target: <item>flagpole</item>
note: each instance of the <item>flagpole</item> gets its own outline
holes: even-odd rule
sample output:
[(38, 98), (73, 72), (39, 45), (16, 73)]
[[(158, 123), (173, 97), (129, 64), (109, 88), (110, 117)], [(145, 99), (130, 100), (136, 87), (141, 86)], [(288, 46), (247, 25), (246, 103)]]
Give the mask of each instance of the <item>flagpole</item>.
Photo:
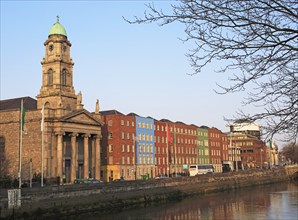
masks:
[(23, 105), (23, 98), (21, 101), (21, 107), (20, 116), (21, 120), (19, 121), (21, 122), (20, 127), (20, 138), (19, 153), (19, 175), (18, 173), (19, 181), (19, 188), (21, 188), (21, 174), (22, 158), (22, 142), (23, 126), (23, 110), (24, 112)]
[(44, 177), (43, 179), (44, 175), (44, 106), (46, 105), (43, 105), (41, 113), (42, 113), (41, 127), (42, 135), (42, 153), (41, 157), (42, 155), (41, 160), (41, 187), (43, 187), (44, 186), (43, 181)]

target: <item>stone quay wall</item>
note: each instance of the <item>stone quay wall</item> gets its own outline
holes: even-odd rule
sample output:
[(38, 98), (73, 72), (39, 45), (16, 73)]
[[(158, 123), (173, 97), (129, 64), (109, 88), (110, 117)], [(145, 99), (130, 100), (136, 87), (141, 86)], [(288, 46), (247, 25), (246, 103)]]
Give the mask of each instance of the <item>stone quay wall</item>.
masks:
[(4, 190), (1, 191), (0, 204), (0, 217), (11, 217), (12, 214), (21, 217), (26, 217), (26, 219), (34, 218), (38, 216), (43, 218), (56, 216), (73, 215), (80, 213), (95, 212), (109, 212), (129, 207), (144, 205), (159, 202), (165, 202), (180, 199), (184, 197), (195, 195), (236, 189), (280, 182), (289, 180), (288, 176), (284, 168), (279, 169), (265, 170), (254, 170), (216, 174), (202, 175), (194, 177), (182, 177), (142, 181), (132, 181), (114, 182), (105, 184), (91, 185), (84, 184), (80, 185), (52, 186), (48, 186), (44, 188), (32, 188), (22, 189), (22, 193), (21, 208), (12, 210), (7, 208), (7, 189), (6, 192), (6, 198)]

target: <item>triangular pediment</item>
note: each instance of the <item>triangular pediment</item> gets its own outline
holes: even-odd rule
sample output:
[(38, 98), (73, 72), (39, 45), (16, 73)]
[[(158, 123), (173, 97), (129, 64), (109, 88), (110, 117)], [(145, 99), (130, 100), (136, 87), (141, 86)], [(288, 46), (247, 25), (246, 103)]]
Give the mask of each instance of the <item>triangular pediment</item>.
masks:
[(81, 111), (77, 111), (65, 116), (60, 120), (64, 122), (78, 123), (83, 124), (96, 125), (100, 125), (102, 124), (99, 119), (96, 118), (90, 113), (85, 110), (79, 110)]

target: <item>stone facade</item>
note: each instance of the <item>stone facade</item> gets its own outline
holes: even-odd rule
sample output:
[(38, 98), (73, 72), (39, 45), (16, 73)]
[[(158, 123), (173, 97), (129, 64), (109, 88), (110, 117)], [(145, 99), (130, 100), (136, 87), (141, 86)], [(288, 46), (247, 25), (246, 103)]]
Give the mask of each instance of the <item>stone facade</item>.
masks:
[[(1, 160), (1, 174), (7, 174), (17, 178), (21, 166), (21, 179), (25, 180), (29, 180), (30, 162), (32, 159), (32, 173), (43, 173), (45, 178), (60, 177), (60, 181), (68, 182), (72, 182), (77, 178), (100, 178), (100, 150), (101, 128), (102, 126), (98, 100), (95, 107), (96, 111), (92, 113), (83, 108), (82, 99), (82, 93), (75, 94), (73, 83), (73, 64), (70, 54), (71, 43), (67, 39), (66, 33), (62, 25), (57, 21), (54, 25), (63, 28), (64, 32), (53, 32), (51, 28), (50, 34), (44, 44), (45, 48), (45, 56), (42, 61), (42, 85), (36, 101), (31, 98), (27, 99), (37, 103), (28, 110), (25, 104), (25, 130), (22, 134), (22, 138), (19, 127), (20, 121), (20, 102), (23, 98), (8, 100), (2, 100), (1, 104), (7, 106), (0, 109), (0, 128), (1, 148), (5, 155)], [(41, 112), (43, 108), (43, 115)]]
[[(2, 174), (7, 174), (11, 175), (17, 179), (19, 168), (19, 151), (20, 129), (20, 110), (13, 110), (9, 111), (0, 111), (0, 137), (2, 137), (4, 141), (4, 161), (1, 165), (1, 170)], [(22, 177), (29, 180), (30, 164), (30, 158), (32, 160), (34, 171), (40, 173), (41, 169), (41, 137), (40, 124), (41, 118), (40, 111), (27, 111), (26, 114), (25, 128), (25, 132), (23, 132), (22, 155)]]

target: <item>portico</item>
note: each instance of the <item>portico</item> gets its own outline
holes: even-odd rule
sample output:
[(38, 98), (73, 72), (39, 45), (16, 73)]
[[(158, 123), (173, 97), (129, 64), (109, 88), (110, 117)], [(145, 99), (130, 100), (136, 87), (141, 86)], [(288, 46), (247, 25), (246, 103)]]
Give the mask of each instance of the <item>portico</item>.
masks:
[[(57, 140), (57, 151), (56, 155), (57, 161), (57, 173), (54, 175), (60, 178), (62, 182), (65, 176), (65, 181), (73, 183), (74, 180), (78, 178), (93, 178), (100, 179), (100, 160), (99, 162), (100, 154), (100, 135), (96, 134), (80, 133), (69, 131), (63, 132), (56, 132), (55, 136)], [(55, 157), (55, 154), (52, 155)]]

